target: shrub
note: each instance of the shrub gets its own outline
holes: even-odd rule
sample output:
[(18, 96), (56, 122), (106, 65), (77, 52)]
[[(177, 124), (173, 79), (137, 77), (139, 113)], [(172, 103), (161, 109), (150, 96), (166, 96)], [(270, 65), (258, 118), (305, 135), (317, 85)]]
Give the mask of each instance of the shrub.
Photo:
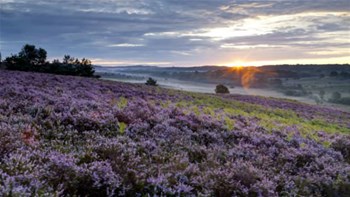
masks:
[(225, 86), (221, 84), (220, 84), (216, 86), (215, 93), (220, 94), (229, 94), (230, 93), (228, 88)]
[(148, 85), (153, 86), (157, 86), (157, 81), (152, 78), (148, 78), (148, 79), (145, 84)]
[(332, 148), (337, 151), (341, 152), (346, 162), (350, 163), (350, 143), (349, 139), (350, 139), (349, 137), (345, 138), (347, 137), (343, 138), (340, 138), (335, 141), (331, 144), (331, 148)]

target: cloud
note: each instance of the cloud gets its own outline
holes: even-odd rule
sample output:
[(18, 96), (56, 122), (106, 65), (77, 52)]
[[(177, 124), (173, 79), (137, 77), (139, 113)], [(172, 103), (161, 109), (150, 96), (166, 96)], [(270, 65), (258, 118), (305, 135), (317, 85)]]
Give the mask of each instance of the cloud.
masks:
[(93, 59), (104, 59), (109, 62), (170, 62), (176, 65), (193, 65), (214, 64), (244, 57), (249, 61), (263, 61), (299, 59), (339, 58), (339, 62), (350, 56), (346, 51), (349, 47), (350, 18), (349, 1), (345, 0), (336, 0), (331, 3), (325, 0), (311, 1), (296, 0), (292, 1), (248, 1), (238, 0), (216, 1), (208, 0), (196, 1), (156, 0), (152, 1), (82, 0), (73, 1), (57, 0), (51, 1), (35, 0), (2, 0), (0, 8), (0, 35), (1, 51), (4, 56), (18, 52), (24, 43), (31, 43), (47, 49), (49, 56), (59, 57), (68, 54), (79, 57), (85, 57)]
[(110, 47), (140, 47), (145, 45), (142, 44), (136, 44), (126, 43), (122, 43), (120, 44), (111, 44), (107, 46)]

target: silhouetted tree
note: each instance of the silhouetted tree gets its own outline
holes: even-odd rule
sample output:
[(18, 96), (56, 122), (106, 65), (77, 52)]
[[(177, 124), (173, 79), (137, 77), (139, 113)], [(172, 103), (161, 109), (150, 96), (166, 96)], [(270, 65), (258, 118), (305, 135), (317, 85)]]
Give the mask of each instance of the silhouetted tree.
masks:
[(83, 58), (80, 62), (78, 58), (72, 57), (68, 55), (65, 55), (62, 62), (58, 60), (54, 60), (52, 63), (46, 62), (47, 54), (45, 50), (41, 48), (38, 49), (33, 45), (26, 44), (21, 50), (18, 54), (7, 57), (5, 61), (7, 69), (12, 70), (31, 71), (51, 73), (57, 74), (68, 75), (75, 75), (87, 77), (93, 77), (95, 71), (92, 65), (90, 60)]
[(93, 75), (95, 71), (93, 66), (92, 65), (90, 60), (84, 58), (80, 61), (78, 61), (76, 67), (78, 75), (83, 76), (84, 76), (88, 77), (93, 76)]
[(44, 49), (40, 48), (38, 49), (33, 45), (26, 44), (19, 53), (19, 57), (22, 58), (24, 58), (26, 62), (27, 62), (31, 65), (35, 66), (40, 65), (42, 65), (46, 63), (47, 53)]
[(153, 86), (157, 86), (157, 81), (152, 78), (148, 78), (148, 79), (145, 84), (148, 85)]
[(230, 93), (228, 88), (225, 86), (221, 84), (220, 84), (216, 86), (215, 92), (218, 94), (229, 94)]
[(65, 70), (64, 72), (68, 74), (71, 74), (81, 76), (89, 77), (93, 76), (93, 75), (95, 71), (93, 66), (92, 65), (90, 60), (83, 58), (81, 61), (77, 58), (72, 57), (68, 55), (65, 55), (62, 62)]
[(17, 55), (13, 55), (5, 59), (6, 65), (7, 68), (11, 70), (33, 71), (39, 71), (44, 68), (42, 68), (46, 63), (47, 53), (44, 49), (40, 48), (38, 49), (33, 45), (26, 44)]

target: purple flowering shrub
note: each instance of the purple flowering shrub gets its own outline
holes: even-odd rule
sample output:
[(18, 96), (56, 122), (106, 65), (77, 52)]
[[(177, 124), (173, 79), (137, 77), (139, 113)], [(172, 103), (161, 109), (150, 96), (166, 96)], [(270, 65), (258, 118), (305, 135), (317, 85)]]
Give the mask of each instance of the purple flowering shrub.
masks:
[[(85, 78), (44, 74), (1, 71), (0, 76), (0, 196), (142, 196), (148, 194), (158, 196), (350, 196), (350, 189), (349, 132), (349, 113), (282, 100), (256, 97), (197, 94), (132, 84), (128, 84)], [(304, 128), (311, 131), (309, 136), (299, 131)], [(272, 130), (266, 127), (267, 123), (277, 126)]]

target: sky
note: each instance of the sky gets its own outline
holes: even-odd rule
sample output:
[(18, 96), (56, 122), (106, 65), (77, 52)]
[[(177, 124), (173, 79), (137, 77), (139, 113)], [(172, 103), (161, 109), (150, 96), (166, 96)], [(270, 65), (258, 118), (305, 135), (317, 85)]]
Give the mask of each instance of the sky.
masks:
[(80, 58), (84, 57), (92, 60), (93, 64), (107, 66), (130, 65), (186, 66), (219, 65), (235, 66), (285, 64), (309, 64), (350, 63), (350, 0), (281, 0), (265, 1), (233, 0), (229, 1), (221, 0), (76, 0), (0, 0), (0, 50), (3, 58), (12, 54), (17, 54), (25, 43), (32, 44), (47, 50), (49, 59), (61, 59), (66, 54)]

